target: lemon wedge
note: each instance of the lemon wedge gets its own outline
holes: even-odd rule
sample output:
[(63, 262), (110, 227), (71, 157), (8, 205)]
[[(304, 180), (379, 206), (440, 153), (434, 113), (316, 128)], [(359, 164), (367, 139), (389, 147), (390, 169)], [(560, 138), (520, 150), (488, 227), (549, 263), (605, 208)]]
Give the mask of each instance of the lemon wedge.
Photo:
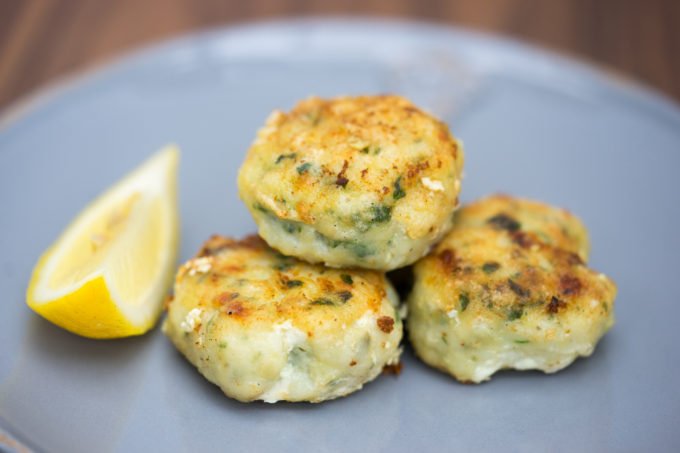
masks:
[(87, 206), (39, 260), (34, 269), (27, 293), (27, 304), (36, 312), (53, 323), (76, 334), (91, 338), (117, 338), (143, 334), (154, 326), (161, 312), (163, 300), (172, 281), (178, 250), (177, 175), (179, 150), (168, 145)]

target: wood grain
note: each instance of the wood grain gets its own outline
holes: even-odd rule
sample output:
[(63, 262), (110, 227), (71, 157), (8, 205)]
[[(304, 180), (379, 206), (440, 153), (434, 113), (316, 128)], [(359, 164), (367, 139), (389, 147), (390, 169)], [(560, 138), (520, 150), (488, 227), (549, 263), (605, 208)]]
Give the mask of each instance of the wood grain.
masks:
[(194, 30), (249, 21), (308, 15), (356, 15), (404, 18), (469, 27), (508, 36), (592, 61), (650, 85), (680, 101), (680, 1), (676, 0), (415, 0), (348, 0), (315, 1), (311, 0), (114, 0), (0, 0), (0, 109), (52, 79), (84, 69), (135, 47)]

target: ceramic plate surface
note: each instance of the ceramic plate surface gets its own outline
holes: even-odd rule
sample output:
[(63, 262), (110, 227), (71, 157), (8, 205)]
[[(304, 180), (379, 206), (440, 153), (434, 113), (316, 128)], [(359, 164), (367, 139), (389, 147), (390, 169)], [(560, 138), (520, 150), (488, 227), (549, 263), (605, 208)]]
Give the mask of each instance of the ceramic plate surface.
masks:
[[(680, 447), (680, 347), (678, 279), (680, 244), (680, 110), (677, 105), (643, 89), (580, 64), (514, 43), (465, 32), (413, 23), (333, 20), (304, 20), (237, 27), (186, 37), (137, 53), (114, 64), (39, 95), (23, 107), (7, 113), (0, 127), (0, 290), (0, 424), (6, 432), (37, 451), (315, 451), (585, 451), (630, 450), (677, 451)], [(462, 385), (419, 362), (407, 348), (401, 376), (383, 376), (354, 395), (324, 404), (242, 404), (226, 398), (177, 353), (158, 328), (142, 338), (113, 341), (87, 341), (53, 326), (28, 310), (23, 297), (34, 261), (86, 203), (168, 141), (181, 145), (180, 194), (182, 221), (181, 259), (188, 259), (212, 232), (240, 237), (256, 228), (236, 192), (236, 172), (251, 141), (271, 109), (287, 109), (304, 96), (399, 92), (442, 117), (465, 143), (467, 154), (462, 201), (500, 191), (543, 200), (572, 210), (588, 224), (593, 244), (591, 266), (610, 275), (619, 284), (615, 326), (590, 357), (557, 374), (504, 372), (480, 386)]]

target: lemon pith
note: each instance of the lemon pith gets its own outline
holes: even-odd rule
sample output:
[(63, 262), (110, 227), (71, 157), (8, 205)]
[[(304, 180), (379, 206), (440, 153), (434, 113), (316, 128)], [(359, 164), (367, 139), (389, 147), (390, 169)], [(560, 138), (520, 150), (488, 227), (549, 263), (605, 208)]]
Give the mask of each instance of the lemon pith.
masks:
[(154, 326), (160, 314), (163, 299), (170, 285), (177, 257), (178, 239), (178, 225), (176, 179), (178, 160), (178, 149), (167, 146), (87, 206), (43, 255), (35, 266), (27, 292), (27, 303), (31, 309), (58, 326), (82, 336), (93, 338), (116, 338), (143, 334)]

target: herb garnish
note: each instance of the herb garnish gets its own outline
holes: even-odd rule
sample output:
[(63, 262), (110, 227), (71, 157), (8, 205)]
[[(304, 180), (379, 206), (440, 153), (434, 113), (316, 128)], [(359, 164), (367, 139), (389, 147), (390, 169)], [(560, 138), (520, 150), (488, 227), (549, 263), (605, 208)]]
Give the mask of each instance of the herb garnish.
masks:
[(487, 262), (483, 264), (482, 269), (487, 275), (492, 273), (499, 269), (500, 268), (500, 264), (496, 262)]
[(294, 159), (297, 157), (297, 153), (290, 153), (288, 154), (282, 154), (278, 156), (275, 162), (277, 164), (286, 159)]
[(341, 280), (345, 283), (351, 285), (353, 284), (353, 280), (351, 276), (347, 274), (341, 274)]
[(303, 282), (299, 280), (289, 280), (286, 282), (286, 286), (289, 288), (298, 287), (303, 285)]
[(370, 207), (370, 211), (372, 215), (371, 222), (376, 223), (380, 223), (388, 221), (391, 219), (391, 207), (384, 205), (375, 205)]
[(325, 298), (318, 298), (311, 302), (311, 305), (335, 305), (333, 301), (329, 299)]
[(514, 281), (512, 279), (508, 279), (508, 284), (511, 290), (517, 295), (521, 297), (529, 297), (530, 295), (530, 290), (527, 289), (518, 284)]
[(500, 213), (492, 217), (487, 220), (487, 223), (496, 229), (505, 230), (510, 232), (514, 232), (520, 229), (521, 224), (513, 218), (504, 213)]
[(302, 174), (307, 172), (312, 165), (310, 162), (305, 162), (297, 167), (296, 170), (299, 175), (303, 175)]
[(459, 300), (461, 311), (461, 313), (465, 311), (469, 304), (469, 297), (467, 293), (461, 293), (459, 296)]
[(370, 255), (374, 255), (375, 251), (364, 243), (350, 240), (344, 240), (332, 239), (317, 231), (315, 234), (316, 238), (323, 242), (327, 246), (334, 249), (338, 247), (342, 247), (350, 251), (359, 258), (363, 258)]
[(363, 154), (368, 154), (370, 153), (374, 155), (378, 155), (381, 151), (381, 147), (379, 146), (372, 146), (368, 145), (364, 147), (359, 151)]
[(399, 176), (396, 180), (394, 184), (393, 197), (394, 201), (402, 198), (405, 197), (406, 193), (403, 189), (401, 185), (401, 176)]
[(507, 318), (509, 321), (513, 321), (518, 319), (522, 317), (524, 312), (522, 308), (513, 308), (508, 314)]
[(285, 261), (281, 261), (273, 266), (275, 270), (284, 271), (290, 268), (294, 264), (291, 262)]
[(313, 305), (338, 306), (344, 304), (354, 296), (350, 291), (340, 291), (334, 295), (337, 296), (337, 300), (334, 298), (332, 299), (328, 297), (321, 297), (316, 299), (309, 304)]
[(354, 296), (353, 295), (350, 291), (342, 291), (337, 293), (338, 297), (342, 300), (343, 303), (345, 303)]

